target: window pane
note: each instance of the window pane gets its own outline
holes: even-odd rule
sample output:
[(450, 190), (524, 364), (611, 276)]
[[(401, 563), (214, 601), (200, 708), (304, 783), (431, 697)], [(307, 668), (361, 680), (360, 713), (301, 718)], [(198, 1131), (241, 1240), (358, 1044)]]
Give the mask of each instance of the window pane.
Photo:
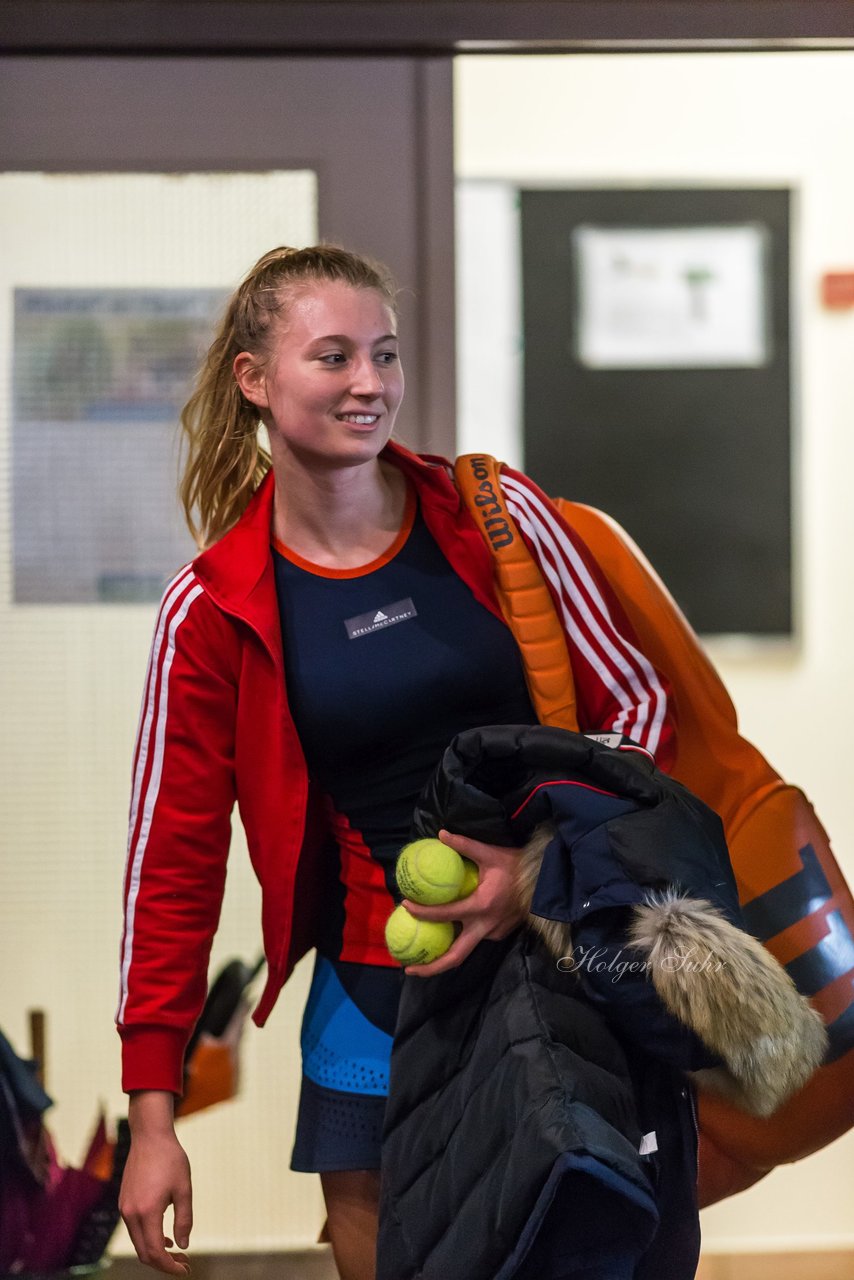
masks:
[[(76, 1164), (102, 1098), (111, 1118), (122, 1114), (117, 1038), (111, 1022), (116, 1003), (121, 890), (132, 752), (156, 607), (146, 600), (194, 552), (177, 505), (176, 414), (196, 351), (204, 347), (212, 310), (262, 253), (278, 244), (316, 241), (315, 177), (306, 171), (245, 174), (0, 175), (0, 350), (0, 716), (0, 963), (9, 980), (0, 988), (0, 1025), (21, 1053), (28, 1050), (27, 1009), (42, 1006), (48, 1017), (48, 1088), (58, 1101), (48, 1120), (63, 1159)], [(222, 1108), (223, 1124), (192, 1126), (194, 1169), (211, 1236), (255, 1239), (288, 1217), (280, 1134), (257, 1104), (250, 1117)], [(252, 960), (260, 950), (259, 893), (243, 847), (235, 848), (213, 967), (236, 955)], [(293, 1045), (290, 1087), (298, 1080), (296, 1011), (261, 1040), (271, 1060), (258, 1079), (280, 1090), (287, 1045)], [(245, 1159), (222, 1208), (205, 1184)], [(297, 1223), (315, 1219), (313, 1183), (292, 1211)], [(224, 1136), (231, 1123), (242, 1123), (239, 1143)], [(265, 1172), (258, 1183), (248, 1175), (256, 1163)], [(130, 1242), (119, 1232), (117, 1247), (127, 1251)]]

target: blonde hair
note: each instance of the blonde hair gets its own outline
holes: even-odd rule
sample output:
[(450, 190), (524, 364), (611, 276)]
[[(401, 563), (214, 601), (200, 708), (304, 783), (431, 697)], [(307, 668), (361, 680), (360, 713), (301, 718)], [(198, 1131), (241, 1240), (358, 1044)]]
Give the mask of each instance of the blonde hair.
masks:
[(377, 290), (394, 311), (397, 287), (384, 265), (333, 245), (321, 244), (305, 248), (278, 247), (265, 254), (252, 268), (229, 301), (217, 333), (199, 373), (193, 393), (180, 416), (184, 445), (184, 463), (179, 492), (188, 527), (200, 548), (215, 542), (237, 522), (270, 466), (270, 457), (259, 441), (259, 409), (245, 399), (232, 373), (235, 357), (244, 350), (262, 359), (269, 358), (271, 332), (275, 320), (286, 311), (290, 290), (306, 282), (340, 281), (352, 287)]

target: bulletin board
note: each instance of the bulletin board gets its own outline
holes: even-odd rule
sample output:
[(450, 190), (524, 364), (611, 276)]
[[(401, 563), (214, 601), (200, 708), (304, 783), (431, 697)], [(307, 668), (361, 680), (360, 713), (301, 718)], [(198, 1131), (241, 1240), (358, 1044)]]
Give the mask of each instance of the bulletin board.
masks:
[(790, 191), (786, 189), (602, 189), (521, 190), (524, 362), (524, 447), (526, 471), (550, 493), (603, 508), (623, 525), (659, 571), (696, 630), (705, 635), (792, 636), (791, 399), (789, 293)]

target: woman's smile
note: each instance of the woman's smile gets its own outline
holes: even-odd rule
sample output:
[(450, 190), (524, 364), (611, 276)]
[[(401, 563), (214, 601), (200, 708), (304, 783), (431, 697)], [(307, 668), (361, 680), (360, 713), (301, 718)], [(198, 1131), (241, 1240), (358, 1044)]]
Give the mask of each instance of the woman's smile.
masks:
[(380, 414), (346, 413), (337, 415), (339, 419), (353, 425), (364, 427), (373, 427), (379, 419)]

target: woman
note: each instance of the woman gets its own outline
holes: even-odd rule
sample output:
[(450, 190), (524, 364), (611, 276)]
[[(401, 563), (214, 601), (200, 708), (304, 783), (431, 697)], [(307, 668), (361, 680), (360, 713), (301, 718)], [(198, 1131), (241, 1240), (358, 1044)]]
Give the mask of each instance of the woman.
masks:
[[(166, 1274), (184, 1274), (187, 1261), (163, 1233), (163, 1215), (172, 1204), (177, 1248), (187, 1248), (191, 1223), (190, 1172), (172, 1125), (173, 1098), (180, 1091), (184, 1046), (204, 1000), (208, 957), (223, 890), (231, 808), (237, 798), (259, 881), (269, 981), (253, 1017), (262, 1025), (294, 964), (311, 946), (319, 953), (302, 1035), (304, 1071), (292, 1167), (320, 1173), (335, 1259), (343, 1280), (368, 1280), (374, 1274), (380, 1135), (400, 975), (384, 948), (382, 927), (394, 903), (393, 860), (408, 836), (413, 802), (453, 735), (475, 725), (535, 723), (518, 651), (494, 598), (491, 560), (442, 460), (420, 458), (390, 440), (405, 385), (398, 350), (394, 287), (384, 267), (323, 244), (309, 249), (278, 248), (262, 258), (235, 292), (182, 421), (189, 448), (181, 493), (189, 523), (206, 549), (172, 581), (164, 597), (153, 642), (134, 764), (119, 1023), (133, 1139), (121, 1197), (122, 1212), (140, 1259)], [(615, 624), (616, 608), (594, 565), (532, 482), (508, 471), (515, 509), (561, 607), (584, 729), (624, 731), (651, 751), (668, 747), (665, 694), (654, 671)], [(483, 938), (502, 939), (518, 924), (513, 851), (443, 832), (444, 841), (479, 865), (479, 888), (452, 912), (463, 928), (447, 955), (418, 971), (424, 978), (459, 964)], [(269, 457), (257, 439), (260, 422), (269, 434)]]

